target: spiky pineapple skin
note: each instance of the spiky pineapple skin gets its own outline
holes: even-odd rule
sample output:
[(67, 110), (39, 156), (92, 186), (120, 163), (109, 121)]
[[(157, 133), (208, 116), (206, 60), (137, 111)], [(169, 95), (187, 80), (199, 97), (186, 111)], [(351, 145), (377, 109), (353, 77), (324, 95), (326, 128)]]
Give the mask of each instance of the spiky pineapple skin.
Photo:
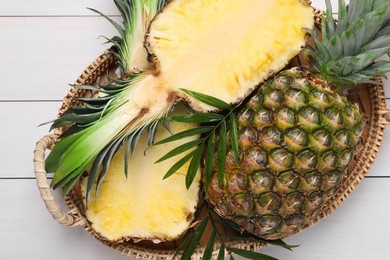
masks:
[(239, 131), (239, 160), (235, 161), (233, 150), (229, 144), (222, 186), (218, 184), (217, 174), (213, 175), (211, 182), (206, 191), (206, 198), (222, 217), (234, 220), (244, 230), (266, 239), (277, 239), (287, 237), (299, 231), (313, 219), (332, 196), (339, 185), (350, 163), (354, 157), (361, 138), (363, 123), (358, 107), (330, 89), (324, 89), (313, 76), (303, 72), (297, 67), (280, 73), (263, 85), (236, 114), (236, 120)]

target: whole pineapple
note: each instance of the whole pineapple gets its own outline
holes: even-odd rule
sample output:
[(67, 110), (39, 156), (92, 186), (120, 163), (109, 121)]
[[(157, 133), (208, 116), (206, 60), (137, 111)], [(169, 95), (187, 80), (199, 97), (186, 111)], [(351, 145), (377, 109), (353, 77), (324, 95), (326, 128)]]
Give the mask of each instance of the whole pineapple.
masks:
[(227, 155), (222, 184), (217, 174), (213, 175), (205, 195), (219, 214), (225, 218), (234, 220), (242, 229), (268, 239), (276, 239), (286, 237), (299, 231), (310, 221), (327, 202), (337, 188), (356, 152), (361, 137), (363, 125), (358, 107), (347, 100), (344, 94), (360, 83), (371, 82), (372, 77), (382, 75), (389, 71), (389, 61), (373, 62), (377, 58), (390, 52), (390, 3), (386, 1), (372, 0), (363, 2), (354, 0), (347, 6), (340, 0), (338, 24), (332, 17), (332, 8), (327, 0), (327, 14), (322, 23), (322, 43), (317, 34), (311, 31), (315, 39), (316, 49), (308, 47), (307, 54), (312, 63), (311, 70), (306, 72), (296, 68), (280, 72), (261, 86), (236, 114), (236, 122), (238, 129), (239, 159), (235, 160), (233, 145), (227, 146)]

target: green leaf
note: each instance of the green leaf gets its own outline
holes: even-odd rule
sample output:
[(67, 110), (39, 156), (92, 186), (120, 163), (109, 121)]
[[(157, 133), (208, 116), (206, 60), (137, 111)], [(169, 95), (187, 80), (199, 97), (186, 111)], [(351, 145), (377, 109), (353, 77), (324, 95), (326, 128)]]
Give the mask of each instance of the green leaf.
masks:
[(212, 131), (215, 128), (213, 127), (203, 126), (205, 127), (201, 127), (188, 130), (175, 134), (164, 139), (153, 144), (155, 145), (159, 145), (178, 140), (195, 135), (198, 135)]
[(224, 260), (225, 256), (225, 247), (223, 243), (222, 243), (220, 247), (219, 254), (218, 252), (217, 260)]
[(207, 190), (212, 178), (213, 168), (214, 157), (215, 147), (215, 132), (213, 131), (210, 136), (207, 143), (207, 146), (205, 158), (205, 172), (206, 186), (206, 190)]
[(211, 96), (197, 92), (192, 91), (185, 89), (179, 89), (182, 91), (192, 97), (208, 105), (215, 107), (219, 109), (227, 110), (231, 110), (233, 107), (225, 102), (212, 96)]
[(124, 35), (125, 32), (121, 25), (120, 25), (116, 22), (106, 15), (97, 10), (90, 8), (86, 8), (100, 15), (108, 20), (117, 30), (120, 34), (123, 39)]
[(196, 151), (192, 151), (192, 152), (188, 154), (175, 163), (167, 172), (163, 178), (164, 179), (166, 179), (171, 176), (175, 173), (189, 160), (194, 156), (195, 152)]
[(195, 151), (194, 155), (189, 166), (186, 177), (186, 188), (189, 189), (194, 180), (199, 169), (202, 155), (203, 154), (204, 144), (201, 144)]
[(194, 234), (191, 239), (184, 251), (181, 257), (181, 260), (186, 260), (191, 259), (191, 257), (195, 250), (204, 232), (208, 222), (209, 218), (207, 217), (205, 217), (202, 221), (198, 228), (196, 229)]
[(229, 247), (228, 250), (240, 256), (245, 257), (249, 259), (256, 260), (277, 260), (279, 259), (270, 256), (255, 252), (249, 251), (242, 249), (240, 249)]
[(226, 155), (226, 148), (227, 144), (226, 137), (227, 132), (226, 125), (226, 121), (222, 121), (219, 131), (219, 138), (217, 155), (218, 161), (217, 160), (218, 170), (218, 181), (219, 185), (223, 185), (223, 180), (225, 167)]
[(202, 260), (211, 260), (216, 237), (216, 230), (213, 230), (213, 231), (210, 237), (207, 245), (204, 251), (204, 253), (202, 257)]
[(82, 131), (75, 134), (69, 136), (61, 140), (55, 145), (53, 149), (48, 156), (45, 161), (45, 168), (46, 172), (51, 173), (57, 172), (56, 171), (59, 166), (59, 162), (62, 155), (83, 133)]
[(99, 169), (106, 155), (109, 150), (109, 146), (108, 146), (100, 152), (99, 153), (95, 159), (94, 161), (88, 177), (87, 187), (86, 194), (86, 204), (88, 208), (88, 206), (91, 194), (91, 192), (97, 176), (98, 176)]
[(97, 180), (95, 196), (97, 197), (101, 187), (101, 185), (106, 174), (108, 170), (110, 164), (113, 157), (123, 144), (124, 135), (122, 137), (112, 142), (114, 143), (110, 144), (109, 151), (104, 158), (102, 165), (103, 166), (100, 172)]
[(178, 116), (174, 116), (161, 119), (159, 120), (168, 122), (175, 121), (173, 122), (193, 123), (207, 123), (224, 120), (224, 116), (216, 113), (193, 113), (191, 114), (184, 115)]
[(172, 150), (155, 162), (156, 163), (158, 163), (166, 160), (184, 152), (204, 142), (204, 138), (200, 139), (198, 139), (184, 144), (177, 147)]
[(171, 260), (175, 259), (179, 254), (181, 249), (182, 249), (189, 239), (194, 232), (194, 228), (191, 228), (186, 231), (186, 232), (183, 236), (179, 245), (179, 247), (178, 245), (175, 251), (175, 253), (172, 257)]
[(230, 135), (231, 143), (233, 150), (235, 158), (235, 161), (238, 162), (239, 158), (239, 153), (238, 134), (238, 130), (235, 118), (233, 113), (231, 113), (230, 116)]

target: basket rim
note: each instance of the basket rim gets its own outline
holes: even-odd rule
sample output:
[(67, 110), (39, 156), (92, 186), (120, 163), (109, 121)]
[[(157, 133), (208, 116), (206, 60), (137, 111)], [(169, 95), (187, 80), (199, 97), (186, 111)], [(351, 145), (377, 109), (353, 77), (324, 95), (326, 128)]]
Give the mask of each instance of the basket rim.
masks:
[[(354, 159), (355, 163), (352, 169), (348, 171), (336, 193), (311, 222), (304, 226), (302, 230), (307, 228), (318, 222), (333, 213), (353, 192), (364, 179), (375, 159), (380, 149), (384, 134), (384, 130), (389, 121), (389, 113), (386, 106), (386, 99), (383, 86), (378, 78), (378, 84), (369, 84), (368, 92), (369, 96), (370, 106), (369, 116), (371, 120), (366, 125), (367, 131), (366, 144), (362, 146), (361, 155), (358, 159)], [(128, 243), (116, 243), (103, 240), (99, 236), (92, 228), (88, 221), (77, 205), (77, 199), (73, 190), (65, 199), (66, 204), (71, 212), (78, 219), (77, 223), (83, 227), (88, 233), (104, 244), (128, 256), (145, 259), (169, 259), (175, 252), (171, 250), (161, 250), (150, 248), (144, 248)], [(75, 85), (88, 84), (92, 84), (112, 66), (116, 64), (115, 57), (107, 51), (101, 55), (87, 67), (75, 82)], [(63, 100), (58, 113), (59, 115), (75, 104), (74, 98), (83, 95), (82, 90), (71, 87), (69, 91)], [(268, 245), (263, 243), (237, 241), (233, 246), (243, 249), (247, 249), (257, 251), (261, 248)], [(201, 257), (202, 249), (198, 247), (193, 257), (197, 259)], [(61, 129), (56, 129), (53, 138), (57, 138), (61, 133)], [(214, 250), (214, 255), (218, 254), (218, 248)]]

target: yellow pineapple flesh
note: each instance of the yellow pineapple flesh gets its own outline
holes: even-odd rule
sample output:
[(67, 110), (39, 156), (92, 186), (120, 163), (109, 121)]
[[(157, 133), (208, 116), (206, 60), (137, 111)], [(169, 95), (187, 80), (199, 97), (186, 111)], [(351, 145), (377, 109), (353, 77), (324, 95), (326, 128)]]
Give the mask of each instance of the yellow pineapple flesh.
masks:
[[(124, 174), (124, 149), (119, 150), (112, 161), (107, 174), (100, 188), (99, 194), (95, 199), (95, 192), (93, 192), (85, 215), (91, 223), (93, 229), (103, 237), (111, 241), (129, 240), (131, 237), (134, 241), (151, 240), (156, 243), (175, 239), (188, 229), (192, 221), (198, 200), (200, 173), (198, 172), (193, 184), (188, 190), (184, 184), (189, 162), (180, 169), (172, 176), (163, 180), (164, 175), (167, 171), (183, 154), (157, 164), (154, 163), (171, 148), (165, 146), (176, 146), (198, 138), (196, 136), (177, 141), (172, 144), (161, 145), (157, 147), (150, 147), (146, 152), (146, 156), (143, 149), (137, 149), (129, 162), (129, 171), (127, 180)], [(193, 124), (178, 124), (171, 123), (171, 129), (175, 132), (179, 132), (193, 128)], [(160, 140), (169, 136), (169, 132), (159, 128), (156, 137), (156, 141)], [(81, 183), (81, 192), (85, 199), (88, 178), (82, 178)], [(147, 134), (144, 134), (139, 142), (139, 147), (147, 147)]]
[[(313, 10), (305, 1), (293, 0), (226, 0), (222, 1), (208, 0), (189, 1), (177, 0), (169, 3), (154, 19), (151, 25), (149, 34), (146, 39), (148, 50), (155, 58), (156, 66), (159, 71), (160, 85), (175, 90), (183, 88), (213, 96), (223, 100), (228, 103), (236, 103), (246, 97), (258, 84), (284, 67), (292, 57), (296, 56), (305, 44), (305, 27), (313, 28)], [(190, 98), (191, 105), (196, 110), (210, 110), (210, 107)]]

